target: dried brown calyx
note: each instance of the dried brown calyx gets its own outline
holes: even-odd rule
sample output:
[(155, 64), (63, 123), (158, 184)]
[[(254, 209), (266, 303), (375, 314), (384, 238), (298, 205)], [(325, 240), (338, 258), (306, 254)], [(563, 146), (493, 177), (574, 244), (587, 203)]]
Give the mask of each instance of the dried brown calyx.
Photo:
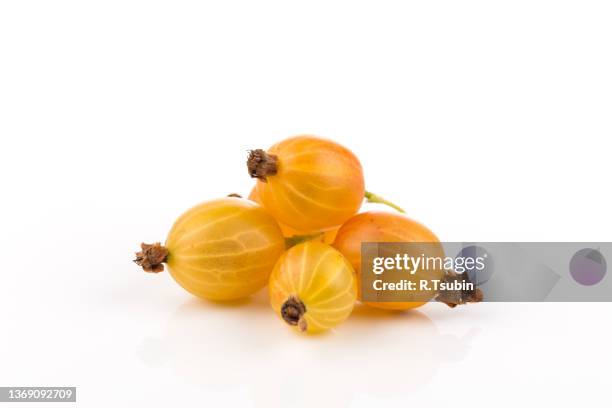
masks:
[(275, 155), (266, 153), (264, 150), (260, 149), (250, 150), (247, 162), (247, 166), (249, 174), (252, 178), (256, 178), (262, 181), (267, 181), (267, 177), (276, 174), (278, 170), (278, 157)]
[(297, 326), (299, 330), (303, 332), (307, 330), (307, 323), (303, 316), (306, 312), (306, 308), (303, 302), (294, 296), (290, 296), (288, 300), (284, 302), (281, 308), (281, 315), (285, 322), (286, 322), (290, 325)]
[(484, 296), (482, 290), (476, 287), (470, 280), (467, 273), (459, 274), (449, 270), (443, 279), (443, 282), (448, 284), (448, 286), (460, 286), (462, 289), (454, 289), (441, 291), (436, 298), (436, 300), (444, 303), (453, 308), (461, 304), (482, 302)]
[(137, 264), (142, 267), (145, 272), (158, 273), (164, 271), (164, 267), (163, 263), (167, 261), (168, 250), (158, 242), (158, 243), (151, 244), (141, 243), (141, 251), (136, 253), (136, 257), (133, 261)]

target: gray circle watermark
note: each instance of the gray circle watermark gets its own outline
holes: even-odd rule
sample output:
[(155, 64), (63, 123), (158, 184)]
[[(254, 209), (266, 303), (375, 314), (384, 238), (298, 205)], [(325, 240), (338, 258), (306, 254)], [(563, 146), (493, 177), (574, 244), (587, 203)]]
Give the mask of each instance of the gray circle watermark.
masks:
[(471, 282), (478, 286), (485, 284), (492, 276), (494, 272), (494, 262), (492, 257), (484, 247), (473, 245), (464, 247), (454, 258), (468, 258), (475, 259), (479, 258), (483, 261), (484, 268), (477, 268), (475, 265), (470, 268), (466, 268), (466, 272)]

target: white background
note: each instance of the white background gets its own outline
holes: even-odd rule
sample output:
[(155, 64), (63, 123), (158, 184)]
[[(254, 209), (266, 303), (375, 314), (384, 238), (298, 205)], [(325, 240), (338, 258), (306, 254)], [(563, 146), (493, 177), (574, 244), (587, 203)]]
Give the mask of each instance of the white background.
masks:
[(349, 146), (362, 159), (368, 188), (402, 204), (410, 214), (448, 241), (610, 241), (610, 137), (612, 133), (612, 4), (608, 1), (219, 1), (4, 1), (0, 3), (0, 240), (0, 386), (77, 386), (79, 406), (256, 406), (492, 406), (556, 405), (610, 406), (611, 304), (478, 304), (454, 310), (431, 304), (411, 313), (389, 314), (358, 307), (352, 317), (335, 331), (315, 338), (296, 335), (271, 313), (264, 292), (247, 301), (223, 306), (195, 300), (165, 275), (146, 275), (129, 261), (141, 241), (163, 240), (175, 218), (197, 202), (235, 192), (247, 194), (252, 184), (244, 165), (246, 149), (264, 147), (290, 135), (313, 132)]

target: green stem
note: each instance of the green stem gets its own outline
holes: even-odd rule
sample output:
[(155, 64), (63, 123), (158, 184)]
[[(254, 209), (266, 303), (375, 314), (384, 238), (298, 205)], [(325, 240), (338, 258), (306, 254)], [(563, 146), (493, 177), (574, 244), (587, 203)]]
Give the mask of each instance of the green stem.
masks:
[(367, 202), (372, 203), (377, 203), (386, 205), (393, 208), (401, 213), (405, 213), (405, 212), (402, 208), (395, 204), (387, 200), (380, 196), (366, 190), (364, 195)]
[(294, 235), (290, 237), (285, 238), (285, 244), (287, 249), (288, 249), (298, 244), (309, 241), (313, 239), (318, 238), (323, 236), (324, 232), (317, 232), (317, 233), (302, 235)]

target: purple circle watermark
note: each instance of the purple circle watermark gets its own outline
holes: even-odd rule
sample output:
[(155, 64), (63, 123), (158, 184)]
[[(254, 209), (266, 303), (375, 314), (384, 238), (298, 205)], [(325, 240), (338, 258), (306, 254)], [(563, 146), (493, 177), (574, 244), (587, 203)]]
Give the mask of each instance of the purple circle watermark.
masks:
[(605, 276), (607, 268), (606, 260), (598, 249), (585, 248), (576, 252), (571, 259), (569, 265), (570, 273), (573, 279), (578, 283), (585, 286), (592, 286), (602, 281)]

